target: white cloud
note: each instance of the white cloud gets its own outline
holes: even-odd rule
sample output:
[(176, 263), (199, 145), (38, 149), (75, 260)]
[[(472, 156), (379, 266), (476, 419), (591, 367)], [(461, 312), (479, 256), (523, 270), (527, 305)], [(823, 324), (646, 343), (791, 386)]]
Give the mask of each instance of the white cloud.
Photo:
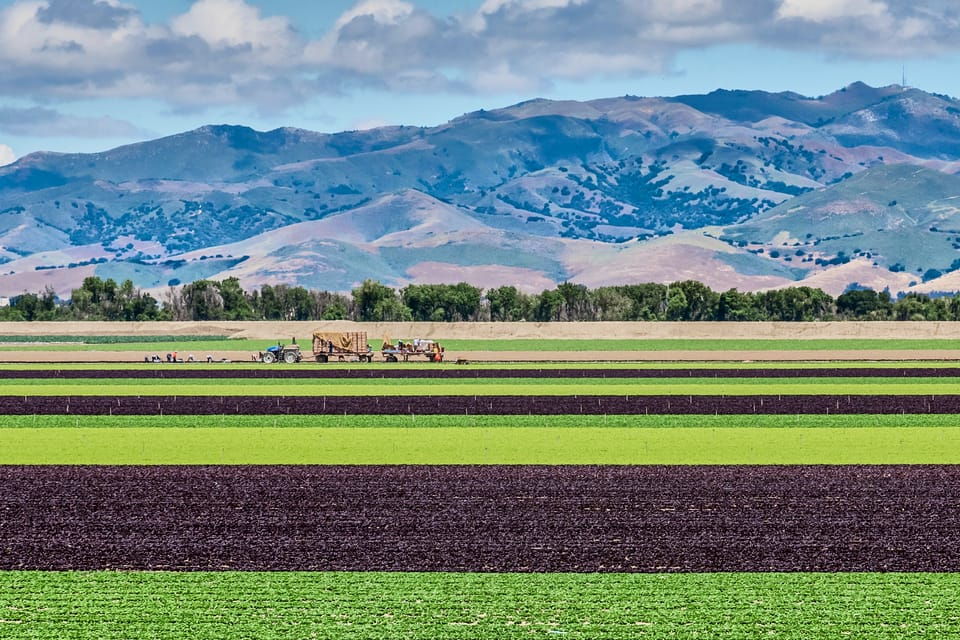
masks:
[(414, 12), (416, 6), (402, 0), (362, 0), (350, 9), (341, 14), (334, 26), (334, 31), (339, 30), (357, 18), (369, 17), (382, 24), (396, 24)]
[(375, 118), (367, 118), (354, 121), (349, 128), (350, 130), (363, 131), (388, 126), (393, 124), (386, 119), (374, 117)]
[(867, 17), (878, 18), (888, 15), (888, 7), (885, 2), (878, 0), (784, 0), (777, 12), (777, 17), (781, 19), (798, 18), (820, 23), (845, 18), (862, 18)]
[(40, 103), (58, 99), (141, 98), (161, 100), (176, 110), (200, 109), (214, 105), (237, 105), (278, 112), (322, 94), (341, 94), (369, 88), (415, 93), (470, 92), (536, 93), (558, 82), (672, 73), (677, 53), (717, 45), (750, 43), (775, 48), (822, 52), (838, 58), (880, 58), (902, 60), (911, 56), (960, 52), (960, 7), (949, 0), (575, 0), (486, 0), (476, 9), (447, 17), (430, 13), (416, 0), (359, 0), (348, 6), (323, 35), (308, 41), (287, 16), (266, 15), (267, 0), (194, 0), (184, 12), (164, 23), (146, 24), (136, 7), (111, 0), (10, 0), (0, 12), (0, 97), (11, 96)]
[(16, 160), (16, 155), (12, 149), (8, 146), (0, 143), (0, 166), (4, 166), (10, 164)]
[(588, 0), (486, 0), (478, 12), (484, 14), (493, 13), (505, 8), (510, 9), (519, 9), (525, 11), (533, 11), (542, 9), (563, 8), (573, 5), (579, 5), (583, 4)]
[(239, 47), (248, 46), (259, 52), (285, 50), (288, 42), (295, 37), (288, 18), (282, 16), (262, 17), (259, 9), (241, 0), (197, 0), (187, 12), (173, 18), (171, 27), (174, 34), (182, 36), (197, 36), (214, 47)]

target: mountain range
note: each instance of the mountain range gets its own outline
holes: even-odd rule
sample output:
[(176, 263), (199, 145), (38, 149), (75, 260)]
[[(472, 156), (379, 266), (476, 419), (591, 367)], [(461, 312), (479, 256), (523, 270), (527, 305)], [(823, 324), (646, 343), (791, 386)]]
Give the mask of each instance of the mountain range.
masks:
[(330, 134), (287, 128), (262, 133), (242, 126), (216, 125), (94, 154), (33, 153), (0, 170), (0, 296), (52, 287), (63, 296), (90, 274), (156, 290), (203, 278), (238, 277), (246, 288), (282, 283), (344, 292), (368, 277), (389, 284), (467, 281), (483, 287), (511, 284), (536, 292), (566, 280), (591, 286), (696, 279), (716, 289), (756, 290), (794, 285), (818, 286), (835, 295), (851, 287), (930, 292), (960, 291), (960, 100), (901, 86), (875, 88), (856, 82), (827, 96), (720, 90), (708, 94), (661, 98), (619, 97), (584, 102), (533, 100), (500, 109), (469, 113), (437, 127), (388, 127)]

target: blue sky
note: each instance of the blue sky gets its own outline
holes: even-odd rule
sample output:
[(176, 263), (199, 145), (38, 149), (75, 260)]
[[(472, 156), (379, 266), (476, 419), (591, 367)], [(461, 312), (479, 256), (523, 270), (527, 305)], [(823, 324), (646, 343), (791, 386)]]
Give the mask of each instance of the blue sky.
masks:
[(245, 124), (261, 130), (289, 126), (332, 132), (388, 124), (437, 125), (472, 110), (505, 106), (528, 98), (588, 99), (628, 94), (649, 96), (707, 92), (717, 88), (791, 90), (816, 97), (858, 80), (877, 86), (898, 83), (905, 68), (909, 85), (948, 95), (960, 95), (960, 4), (953, 0), (365, 0), (0, 0), (0, 164), (34, 151), (87, 152), (176, 133), (211, 123)]

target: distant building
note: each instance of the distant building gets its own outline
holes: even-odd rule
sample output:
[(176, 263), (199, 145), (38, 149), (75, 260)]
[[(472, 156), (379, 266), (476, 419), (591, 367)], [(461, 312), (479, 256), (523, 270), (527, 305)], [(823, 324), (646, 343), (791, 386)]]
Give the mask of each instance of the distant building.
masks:
[(10, 306), (10, 301), (9, 297), (0, 296), (0, 307), (6, 307)]

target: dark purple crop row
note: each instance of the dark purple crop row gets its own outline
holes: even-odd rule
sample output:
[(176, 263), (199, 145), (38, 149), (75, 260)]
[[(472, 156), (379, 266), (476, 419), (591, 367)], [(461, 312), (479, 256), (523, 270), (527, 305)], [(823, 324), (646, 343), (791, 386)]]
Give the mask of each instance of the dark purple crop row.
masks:
[(741, 414), (960, 414), (960, 395), (917, 396), (913, 395), (840, 395), (684, 396), (391, 396), (357, 397), (333, 396), (290, 397), (252, 396), (0, 396), (0, 415), (283, 415), (342, 415), (346, 414), (365, 415), (540, 415)]
[(859, 571), (960, 572), (960, 469), (954, 466), (904, 466), (662, 467), (410, 466), (172, 467), (0, 467), (0, 570), (265, 570), (595, 572)]
[(8, 369), (0, 370), (0, 379), (68, 379), (101, 378), (162, 379), (208, 379), (227, 378), (250, 379), (383, 379), (395, 378), (426, 379), (553, 378), (561, 379), (598, 378), (604, 379), (645, 378), (835, 378), (868, 377), (913, 378), (922, 377), (960, 377), (960, 368), (938, 368), (934, 367), (914, 368), (780, 368), (746, 369), (735, 368), (715, 369), (692, 368), (684, 369), (484, 369), (458, 368), (404, 369), (402, 365), (389, 369), (349, 369), (310, 367), (296, 368), (265, 367), (261, 369), (196, 369), (183, 365), (157, 365), (156, 368), (129, 370), (104, 369), (88, 370), (57, 369), (47, 370)]

